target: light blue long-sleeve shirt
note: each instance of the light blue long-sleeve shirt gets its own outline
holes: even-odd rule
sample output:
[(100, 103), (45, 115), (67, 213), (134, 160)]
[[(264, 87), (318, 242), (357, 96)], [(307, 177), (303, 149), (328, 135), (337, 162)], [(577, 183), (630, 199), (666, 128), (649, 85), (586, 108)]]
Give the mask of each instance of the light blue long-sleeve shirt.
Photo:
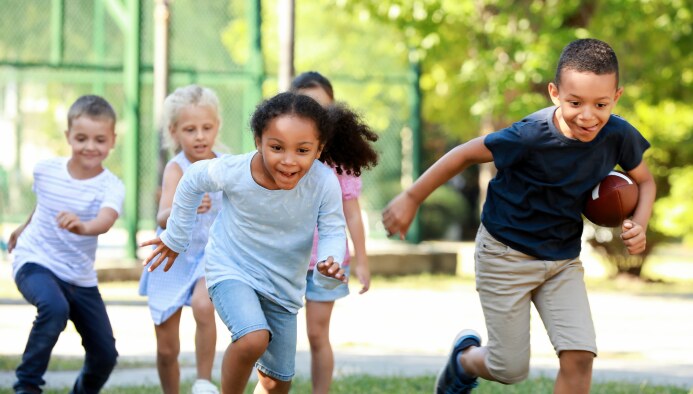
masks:
[[(224, 280), (233, 279), (244, 282), (260, 293), (294, 313), (303, 306), (302, 298), (305, 291), (305, 275), (310, 258), (314, 230), (317, 223), (320, 236), (318, 244), (318, 262), (332, 256), (339, 264), (345, 253), (346, 237), (340, 185), (333, 171), (317, 160), (293, 190), (269, 190), (257, 184), (252, 177), (250, 163), (256, 151), (242, 155), (229, 155), (216, 159), (199, 161), (190, 166), (178, 184), (166, 230), (159, 237), (173, 251), (180, 253), (186, 250), (190, 241), (197, 209), (205, 193), (223, 191), (222, 208), (210, 230), (208, 243), (205, 250), (206, 258), (205, 266), (207, 287)], [(315, 281), (324, 287), (335, 287), (340, 281), (322, 275), (315, 269)]]

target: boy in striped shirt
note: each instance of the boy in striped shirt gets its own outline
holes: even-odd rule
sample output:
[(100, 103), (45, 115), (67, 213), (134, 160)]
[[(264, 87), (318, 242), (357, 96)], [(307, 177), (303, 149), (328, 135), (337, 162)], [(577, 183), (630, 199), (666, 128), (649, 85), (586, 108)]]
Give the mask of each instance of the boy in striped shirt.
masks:
[(86, 353), (84, 365), (72, 389), (71, 393), (97, 393), (102, 388), (116, 364), (117, 354), (111, 324), (98, 288), (94, 263), (98, 235), (108, 232), (120, 214), (125, 192), (123, 183), (102, 164), (114, 146), (116, 114), (110, 104), (100, 96), (88, 95), (78, 98), (68, 111), (68, 128), (65, 135), (72, 152), (70, 157), (60, 157), (40, 161), (34, 168), (34, 191), (36, 195), (36, 207), (26, 222), (14, 231), (9, 239), (8, 250), (14, 255), (13, 274), (17, 287), (26, 300), (37, 308), (37, 315), (32, 327), (22, 359), (16, 370), (15, 393), (40, 393), (52, 350), (69, 318), (81, 336)]

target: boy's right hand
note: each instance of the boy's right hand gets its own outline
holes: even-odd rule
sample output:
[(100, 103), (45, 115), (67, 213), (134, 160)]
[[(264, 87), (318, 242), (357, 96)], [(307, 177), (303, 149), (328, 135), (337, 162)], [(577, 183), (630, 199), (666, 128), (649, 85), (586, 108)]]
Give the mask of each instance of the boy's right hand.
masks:
[(382, 220), (387, 233), (388, 237), (397, 234), (403, 240), (416, 214), (419, 205), (407, 191), (404, 191), (394, 198), (385, 208), (382, 213)]
[(167, 263), (164, 268), (164, 272), (168, 271), (171, 267), (179, 254), (171, 249), (163, 243), (159, 237), (144, 242), (139, 246), (145, 246), (154, 245), (156, 246), (149, 256), (143, 260), (143, 266), (147, 266), (152, 260), (153, 262), (148, 269), (149, 273), (154, 270), (166, 259), (168, 259)]
[(22, 224), (16, 229), (12, 232), (9, 238), (7, 246), (8, 248), (8, 253), (11, 253), (16, 246), (17, 241), (21, 233), (22, 233), (26, 226), (26, 224)]

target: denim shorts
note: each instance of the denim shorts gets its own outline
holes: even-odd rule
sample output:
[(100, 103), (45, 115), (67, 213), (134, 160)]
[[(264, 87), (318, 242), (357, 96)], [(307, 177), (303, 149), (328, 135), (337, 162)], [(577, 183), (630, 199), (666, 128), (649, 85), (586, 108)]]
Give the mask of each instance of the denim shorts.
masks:
[(291, 312), (255, 291), (252, 287), (243, 282), (236, 280), (225, 280), (210, 286), (209, 291), (210, 297), (219, 316), (231, 333), (232, 343), (252, 331), (267, 330), (270, 334), (270, 342), (266, 350), (256, 363), (256, 368), (263, 373), (281, 381), (290, 381), (295, 373), (295, 361), (297, 337), (297, 315)]
[[(313, 270), (309, 270), (306, 276), (307, 283), (305, 296), (306, 300), (321, 302), (331, 302), (347, 296), (349, 292), (348, 284), (343, 283), (332, 289), (327, 289), (314, 283), (313, 278)], [(343, 268), (347, 277), (349, 276), (349, 266), (343, 267)]]

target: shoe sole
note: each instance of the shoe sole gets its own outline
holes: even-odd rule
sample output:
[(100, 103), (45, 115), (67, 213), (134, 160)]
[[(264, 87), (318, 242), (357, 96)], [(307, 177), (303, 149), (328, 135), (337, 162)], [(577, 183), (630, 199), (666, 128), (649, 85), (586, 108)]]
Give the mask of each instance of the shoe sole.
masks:
[[(472, 329), (464, 329), (458, 333), (453, 341), (449, 352), (447, 358), (449, 360), (457, 345), (459, 343), (465, 339), (471, 337), (475, 337), (480, 339), (481, 337), (478, 332)], [(436, 386), (433, 393), (438, 394), (437, 391), (438, 383), (442, 378), (446, 371), (447, 367), (447, 362), (443, 367), (438, 374), (436, 378)]]

